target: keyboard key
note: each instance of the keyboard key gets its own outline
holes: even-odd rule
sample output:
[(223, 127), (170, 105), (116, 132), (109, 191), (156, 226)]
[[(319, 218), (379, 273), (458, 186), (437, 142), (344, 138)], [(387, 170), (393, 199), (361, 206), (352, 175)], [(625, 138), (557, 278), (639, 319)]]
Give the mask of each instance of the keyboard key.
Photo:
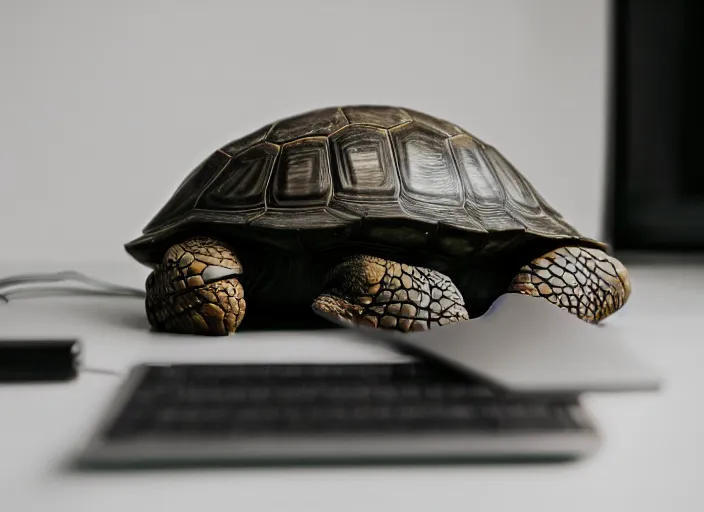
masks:
[(107, 433), (109, 437), (120, 440), (148, 436), (203, 438), (295, 433), (313, 433), (320, 435), (344, 432), (362, 434), (373, 432), (441, 432), (445, 431), (482, 432), (579, 428), (568, 412), (573, 403), (498, 396), (486, 386), (439, 367), (420, 363), (407, 364), (309, 365), (181, 365), (149, 367), (131, 398)]

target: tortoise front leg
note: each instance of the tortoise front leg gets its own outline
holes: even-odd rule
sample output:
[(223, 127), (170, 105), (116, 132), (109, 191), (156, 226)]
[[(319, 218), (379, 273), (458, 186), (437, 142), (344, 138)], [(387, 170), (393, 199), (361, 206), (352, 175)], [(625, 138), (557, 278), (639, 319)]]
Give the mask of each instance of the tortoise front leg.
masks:
[(631, 294), (631, 285), (628, 271), (620, 261), (600, 250), (575, 246), (562, 248), (552, 251), (522, 267), (508, 290), (537, 297), (543, 297), (559, 307), (564, 308), (589, 323), (598, 323), (618, 310), (625, 304)]
[(234, 333), (244, 317), (245, 305), (243, 289), (236, 276), (242, 274), (242, 267), (237, 258), (228, 247), (216, 240), (208, 238), (194, 238), (170, 247), (166, 252), (162, 261), (146, 279), (146, 310), (149, 322), (156, 330), (187, 334), (226, 335)]
[(334, 268), (326, 282), (326, 291), (314, 301), (313, 309), (320, 314), (344, 322), (398, 330), (403, 332), (421, 330), (469, 319), (462, 296), (448, 277), (436, 271), (421, 267), (415, 267), (375, 257), (359, 255), (347, 259)]

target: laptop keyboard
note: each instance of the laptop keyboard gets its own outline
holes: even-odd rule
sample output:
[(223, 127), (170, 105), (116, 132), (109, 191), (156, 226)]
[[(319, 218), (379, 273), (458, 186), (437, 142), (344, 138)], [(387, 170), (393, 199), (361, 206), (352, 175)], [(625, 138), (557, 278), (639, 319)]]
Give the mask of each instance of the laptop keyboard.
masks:
[(445, 368), (426, 363), (398, 364), (315, 364), (281, 365), (189, 364), (147, 367), (104, 434), (107, 439), (117, 442), (147, 438), (183, 438), (212, 439), (245, 435), (282, 436), (289, 434), (307, 435), (384, 433), (393, 434), (456, 432), (506, 433), (572, 431), (587, 428), (575, 414), (577, 399), (531, 398), (502, 395), (482, 384)]

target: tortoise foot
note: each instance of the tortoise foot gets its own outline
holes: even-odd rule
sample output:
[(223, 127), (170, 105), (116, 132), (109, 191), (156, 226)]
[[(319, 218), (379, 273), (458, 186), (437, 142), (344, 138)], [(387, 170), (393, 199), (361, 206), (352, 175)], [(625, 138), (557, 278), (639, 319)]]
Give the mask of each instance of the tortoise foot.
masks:
[(543, 298), (588, 322), (596, 324), (617, 311), (625, 304), (631, 294), (631, 285), (628, 271), (620, 261), (600, 250), (575, 246), (562, 248), (552, 251), (522, 267), (510, 286), (510, 291)]
[(236, 276), (243, 272), (239, 261), (229, 248), (216, 240), (207, 238), (194, 238), (175, 245), (167, 250), (162, 261), (147, 278), (146, 312), (150, 323), (155, 330), (177, 333), (222, 336), (234, 333), (243, 319), (246, 307), (243, 288)]
[(328, 277), (326, 291), (314, 301), (313, 308), (316, 312), (335, 321), (350, 324), (362, 324), (374, 327), (394, 329), (404, 332), (421, 330), (469, 319), (462, 296), (448, 277), (436, 271), (420, 267), (415, 267), (371, 256), (359, 255), (347, 259), (335, 267)]
[(312, 306), (315, 312), (319, 314), (333, 322), (350, 325), (358, 325), (362, 324), (369, 325), (373, 325), (368, 318), (364, 316), (364, 308), (349, 301), (345, 298), (326, 293), (319, 296), (314, 302)]

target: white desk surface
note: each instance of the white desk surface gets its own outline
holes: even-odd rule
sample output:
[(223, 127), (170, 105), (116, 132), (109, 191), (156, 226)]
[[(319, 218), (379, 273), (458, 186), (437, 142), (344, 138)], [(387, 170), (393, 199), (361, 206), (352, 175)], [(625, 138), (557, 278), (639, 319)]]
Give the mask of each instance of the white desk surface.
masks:
[[(704, 267), (681, 265), (665, 267), (631, 266), (635, 293), (626, 308), (610, 319), (632, 330), (631, 347), (666, 379), (663, 391), (656, 394), (597, 395), (585, 397), (585, 404), (597, 420), (604, 439), (602, 450), (594, 457), (578, 463), (554, 465), (225, 470), (191, 470), (132, 473), (76, 473), (66, 468), (66, 461), (84, 442), (121, 379), (108, 375), (84, 374), (70, 384), (0, 386), (0, 508), (3, 512), (48, 511), (92, 512), (164, 510), (302, 511), (323, 510), (341, 511), (515, 510), (575, 512), (580, 511), (704, 511), (704, 404), (704, 337), (701, 333), (704, 319)], [(381, 348), (320, 334), (254, 334), (213, 341), (149, 333), (140, 298), (76, 298), (56, 297), (43, 299), (24, 298), (0, 306), (0, 337), (77, 336), (84, 342), (86, 366), (124, 371), (132, 364), (147, 360), (210, 360), (217, 358), (239, 361), (360, 361), (399, 360), (398, 356)], [(120, 283), (141, 286), (147, 270), (129, 264), (117, 267), (102, 265), (72, 265), (87, 274)], [(33, 269), (5, 264), (3, 275)], [(42, 266), (42, 272), (67, 269)]]

